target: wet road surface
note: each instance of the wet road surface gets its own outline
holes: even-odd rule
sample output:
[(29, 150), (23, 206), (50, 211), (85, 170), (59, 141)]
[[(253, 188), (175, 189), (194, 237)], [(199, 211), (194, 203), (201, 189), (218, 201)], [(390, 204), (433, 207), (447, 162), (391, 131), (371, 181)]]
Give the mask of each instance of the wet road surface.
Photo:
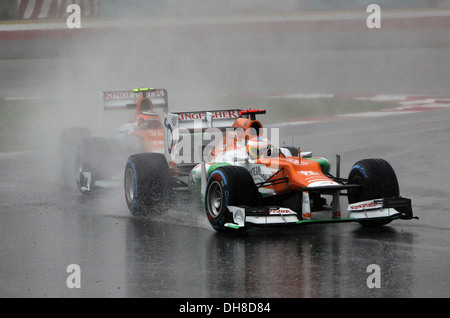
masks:
[[(163, 217), (134, 218), (127, 211), (121, 188), (96, 197), (84, 198), (72, 188), (64, 187), (55, 180), (55, 166), (46, 154), (37, 153), (2, 156), (0, 160), (1, 223), (0, 228), (0, 296), (9, 297), (447, 297), (450, 291), (450, 281), (447, 274), (450, 257), (450, 212), (446, 204), (449, 182), (443, 171), (448, 171), (448, 161), (443, 159), (448, 150), (444, 147), (448, 134), (449, 111), (443, 110), (386, 117), (382, 120), (356, 119), (286, 128), (286, 136), (295, 136), (317, 155), (330, 156), (337, 152), (342, 153), (343, 173), (358, 159), (373, 156), (382, 157), (390, 161), (397, 173), (402, 195), (412, 198), (414, 211), (421, 220), (397, 221), (380, 229), (364, 229), (357, 224), (314, 225), (294, 228), (252, 229), (242, 236), (218, 235), (210, 227), (200, 210), (191, 208), (170, 211)], [(68, 289), (66, 282), (70, 274), (65, 271), (70, 264), (78, 264), (81, 270), (81, 289)], [(368, 268), (372, 263), (381, 267), (381, 288), (367, 288)]]
[[(40, 139), (38, 152), (0, 155), (0, 297), (354, 297), (447, 297), (450, 293), (450, 211), (448, 207), (449, 172), (448, 149), (450, 110), (440, 110), (376, 118), (360, 118), (282, 128), (280, 134), (289, 145), (292, 139), (304, 150), (332, 160), (337, 152), (342, 156), (342, 173), (346, 175), (353, 163), (364, 158), (379, 157), (389, 161), (397, 174), (402, 195), (412, 199), (414, 212), (421, 220), (397, 221), (379, 230), (364, 230), (357, 224), (329, 224), (294, 228), (254, 229), (240, 236), (219, 235), (212, 230), (200, 210), (190, 207), (171, 211), (164, 217), (133, 218), (128, 211), (121, 188), (96, 197), (84, 198), (72, 187), (60, 183), (58, 156), (52, 133), (52, 121), (70, 123), (86, 120), (101, 106), (97, 94), (103, 90), (130, 89), (144, 85), (155, 85), (169, 89), (169, 99), (176, 108), (183, 110), (198, 108), (196, 95), (261, 95), (307, 93), (346, 94), (404, 94), (449, 96), (449, 33), (446, 29), (364, 31), (350, 32), (329, 31), (301, 33), (280, 31), (275, 32), (209, 33), (200, 36), (192, 31), (162, 33), (145, 39), (112, 35), (67, 43), (63, 41), (29, 42), (2, 42), (0, 96), (38, 96), (64, 98), (61, 114), (43, 112), (45, 133)], [(69, 289), (67, 267), (72, 264), (80, 265), (81, 289)], [(381, 288), (367, 288), (368, 266), (377, 264), (381, 271)], [(37, 54), (31, 58), (25, 56), (31, 51)]]

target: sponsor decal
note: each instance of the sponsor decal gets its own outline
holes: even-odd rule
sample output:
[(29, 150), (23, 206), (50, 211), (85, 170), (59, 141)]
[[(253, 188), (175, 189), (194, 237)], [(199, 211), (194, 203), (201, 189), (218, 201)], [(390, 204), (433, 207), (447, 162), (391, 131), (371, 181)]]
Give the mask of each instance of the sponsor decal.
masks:
[[(136, 93), (132, 91), (115, 91), (111, 92), (104, 92), (104, 100), (113, 100), (128, 99), (132, 99), (136, 95), (142, 96), (142, 92), (140, 93)], [(165, 97), (164, 90), (154, 90), (146, 92), (148, 97)]]
[(349, 209), (351, 210), (355, 210), (372, 209), (377, 209), (382, 207), (381, 205), (374, 202), (375, 201), (372, 201), (368, 202), (363, 202), (349, 205)]
[(104, 95), (104, 99), (107, 100), (124, 99), (128, 99), (133, 97), (133, 92), (129, 91), (125, 91), (121, 92), (105, 92)]
[(358, 165), (359, 171), (362, 172), (360, 173), (364, 175), (364, 179), (365, 177), (367, 180), (368, 176), (364, 168)]
[[(226, 110), (228, 111), (221, 111), (211, 112), (213, 116), (214, 119), (224, 119), (235, 118), (239, 118), (239, 114), (238, 111), (230, 110)], [(178, 115), (179, 120), (182, 121), (201, 119), (202, 120), (206, 118), (206, 112), (194, 112), (192, 113), (182, 113)]]
[(276, 207), (271, 207), (273, 208), (267, 207), (262, 207), (255, 209), (253, 208), (248, 211), (252, 213), (253, 214), (260, 214), (263, 216), (268, 216), (266, 215), (275, 216), (294, 215), (298, 214), (297, 213), (288, 208)]
[(293, 211), (289, 209), (285, 208), (280, 208), (278, 209), (270, 209), (269, 212), (270, 215), (294, 215), (297, 214)]
[[(305, 176), (305, 180), (309, 185), (315, 184), (315, 186), (322, 185), (333, 185), (337, 184), (333, 182), (328, 178), (321, 173), (313, 171), (298, 171), (297, 173), (303, 176)], [(318, 183), (323, 183), (321, 184)]]
[(312, 171), (298, 171), (298, 173), (308, 177), (311, 176), (317, 176), (321, 175), (320, 173)]

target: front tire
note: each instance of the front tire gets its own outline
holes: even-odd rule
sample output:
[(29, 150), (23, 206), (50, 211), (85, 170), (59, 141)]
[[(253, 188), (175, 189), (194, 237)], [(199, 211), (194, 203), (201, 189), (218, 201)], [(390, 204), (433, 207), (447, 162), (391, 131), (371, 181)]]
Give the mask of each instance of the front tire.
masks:
[(205, 197), (205, 208), (207, 217), (212, 227), (219, 232), (235, 231), (237, 230), (225, 227), (225, 223), (233, 223), (233, 215), (228, 209), (228, 205), (235, 206), (253, 206), (257, 204), (259, 196), (258, 190), (248, 170), (242, 167), (236, 166), (224, 166), (215, 170), (210, 177), (207, 185)]
[(137, 216), (142, 216), (159, 212), (167, 208), (173, 193), (172, 188), (172, 178), (168, 164), (163, 154), (153, 153), (143, 153), (130, 156), (126, 165), (125, 171), (124, 182), (125, 197), (127, 205), (132, 215)]
[[(386, 161), (382, 159), (364, 159), (355, 163), (350, 172), (348, 177), (349, 183), (361, 185), (358, 189), (350, 189), (348, 192), (348, 200), (349, 204), (368, 200), (399, 196), (399, 186), (397, 178), (392, 166)], [(364, 226), (371, 227), (381, 226), (389, 223), (392, 221), (382, 219), (380, 220), (360, 221), (360, 224)]]

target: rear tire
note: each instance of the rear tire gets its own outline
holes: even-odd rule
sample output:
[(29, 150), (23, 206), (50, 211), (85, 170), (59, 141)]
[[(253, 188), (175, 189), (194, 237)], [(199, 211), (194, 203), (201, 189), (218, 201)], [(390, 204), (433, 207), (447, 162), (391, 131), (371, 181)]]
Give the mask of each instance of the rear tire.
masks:
[[(225, 223), (233, 223), (233, 215), (228, 209), (228, 205), (235, 206), (254, 206), (258, 203), (259, 193), (252, 177), (246, 168), (235, 166), (224, 166), (215, 170), (210, 177), (207, 185), (205, 197), (205, 208), (207, 217), (212, 227), (219, 232), (235, 232), (238, 230), (225, 227)], [(240, 231), (246, 230), (241, 228)]]
[(59, 153), (60, 163), (59, 167), (60, 171), (61, 183), (66, 186), (70, 186), (72, 189), (74, 184), (73, 181), (75, 177), (76, 171), (75, 169), (76, 165), (77, 147), (82, 139), (91, 136), (91, 132), (88, 128), (78, 127), (63, 129), (61, 132), (59, 141), (60, 145)]
[[(87, 194), (92, 193), (95, 189), (95, 181), (108, 178), (108, 160), (110, 160), (108, 155), (112, 152), (107, 140), (99, 137), (88, 137), (81, 140), (78, 146), (75, 163), (76, 175), (76, 183), (79, 191), (83, 194)], [(88, 181), (84, 174), (86, 173), (90, 173), (90, 186), (88, 187)]]
[(141, 153), (129, 157), (125, 170), (124, 183), (125, 197), (127, 205), (132, 215), (137, 216), (143, 216), (160, 212), (161, 211), (167, 209), (173, 194), (172, 176), (166, 159), (163, 154), (155, 153)]
[[(396, 175), (391, 165), (386, 161), (382, 159), (365, 159), (355, 163), (350, 172), (348, 177), (349, 183), (361, 185), (361, 187), (357, 189), (350, 189), (348, 192), (348, 200), (349, 204), (364, 201), (389, 197), (399, 197), (399, 187)], [(391, 220), (372, 220), (370, 221), (360, 221), (361, 225), (369, 227), (381, 226), (391, 222)]]

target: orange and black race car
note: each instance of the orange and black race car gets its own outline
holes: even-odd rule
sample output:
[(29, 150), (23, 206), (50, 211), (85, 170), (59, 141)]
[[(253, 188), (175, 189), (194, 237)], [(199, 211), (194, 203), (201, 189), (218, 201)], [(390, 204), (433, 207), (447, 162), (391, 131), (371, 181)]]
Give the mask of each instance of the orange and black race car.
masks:
[[(127, 91), (112, 91), (103, 93), (103, 112), (115, 113), (121, 110), (134, 111), (132, 122), (125, 123), (111, 135), (106, 137), (92, 136), (91, 132), (85, 128), (75, 128), (64, 131), (64, 140), (77, 140), (75, 159), (75, 177), (77, 186), (80, 192), (84, 194), (91, 193), (97, 189), (102, 187), (106, 188), (118, 186), (122, 179), (122, 174), (117, 172), (122, 170), (124, 164), (129, 156), (136, 153), (157, 152), (163, 152), (164, 140), (164, 132), (161, 118), (157, 110), (167, 111), (167, 91), (164, 89), (143, 88)], [(66, 143), (64, 147), (69, 147)]]
[[(347, 178), (340, 178), (340, 155), (337, 162), (336, 176), (331, 174), (329, 161), (321, 157), (313, 157), (311, 152), (302, 152), (300, 148), (280, 147), (278, 129), (265, 129), (255, 116), (265, 114), (266, 110), (249, 110), (229, 109), (213, 111), (167, 113), (164, 118), (165, 140), (164, 153), (143, 153), (130, 156), (126, 165), (124, 182), (126, 202), (133, 216), (161, 212), (177, 202), (177, 197), (187, 194), (191, 197), (197, 198), (213, 228), (218, 231), (242, 231), (253, 225), (263, 226), (313, 224), (336, 222), (358, 222), (364, 226), (381, 226), (397, 219), (413, 219), (411, 200), (400, 196), (398, 180), (392, 166), (383, 159), (363, 159), (354, 164)], [(344, 196), (348, 198), (348, 207), (342, 210), (340, 198)]]

